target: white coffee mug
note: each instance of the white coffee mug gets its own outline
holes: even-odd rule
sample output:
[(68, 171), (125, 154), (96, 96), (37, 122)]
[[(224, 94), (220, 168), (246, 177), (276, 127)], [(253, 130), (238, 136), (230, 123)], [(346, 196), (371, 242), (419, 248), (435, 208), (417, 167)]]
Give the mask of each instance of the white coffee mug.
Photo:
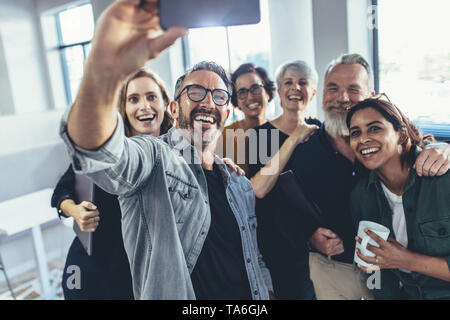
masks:
[(356, 249), (359, 249), (362, 255), (369, 257), (375, 257), (375, 254), (367, 249), (367, 245), (368, 243), (379, 248), (379, 244), (374, 241), (371, 237), (364, 232), (364, 229), (368, 229), (375, 233), (384, 240), (387, 240), (388, 236), (389, 236), (390, 230), (386, 227), (380, 224), (370, 221), (363, 220), (359, 222), (359, 225), (357, 234), (362, 240), (360, 245), (357, 241), (356, 246), (354, 257), (354, 261), (358, 264), (365, 267), (370, 267), (374, 265), (365, 262), (359, 258), (356, 252)]

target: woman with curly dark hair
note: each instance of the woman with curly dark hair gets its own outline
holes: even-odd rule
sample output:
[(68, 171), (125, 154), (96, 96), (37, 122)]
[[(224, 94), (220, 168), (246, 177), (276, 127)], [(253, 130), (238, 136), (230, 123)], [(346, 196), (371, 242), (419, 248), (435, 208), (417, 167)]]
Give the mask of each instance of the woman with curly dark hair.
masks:
[[(356, 254), (371, 267), (359, 266), (363, 270), (381, 270), (379, 287), (373, 292), (376, 299), (450, 299), (450, 173), (437, 177), (424, 177), (417, 174), (414, 168), (414, 163), (423, 146), (423, 138), (418, 130), (398, 108), (388, 101), (378, 98), (371, 98), (358, 103), (347, 114), (347, 124), (350, 134), (350, 145), (356, 156), (357, 161), (370, 170), (368, 175), (357, 184), (351, 195), (351, 211), (356, 225), (362, 220), (369, 220), (386, 226), (390, 231), (390, 236), (386, 241), (370, 230), (364, 230), (380, 247), (367, 244), (367, 249), (373, 253), (374, 257), (365, 256), (357, 249)], [(357, 237), (357, 241), (361, 244), (361, 238)]]
[(273, 81), (269, 79), (267, 72), (263, 67), (257, 67), (251, 63), (246, 63), (239, 66), (231, 76), (233, 91), (231, 99), (232, 105), (240, 110), (244, 113), (244, 119), (235, 122), (224, 128), (222, 135), (223, 139), (223, 156), (230, 158), (245, 171), (246, 176), (248, 176), (248, 155), (246, 154), (248, 139), (244, 134), (247, 130), (263, 124), (267, 121), (266, 116), (266, 110), (269, 103), (273, 99), (275, 91), (275, 86)]

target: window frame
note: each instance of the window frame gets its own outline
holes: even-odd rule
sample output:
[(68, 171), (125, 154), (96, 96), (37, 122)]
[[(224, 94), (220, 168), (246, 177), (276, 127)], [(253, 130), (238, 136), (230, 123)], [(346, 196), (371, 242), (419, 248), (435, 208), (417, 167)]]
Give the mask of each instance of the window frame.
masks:
[(91, 44), (92, 40), (71, 43), (69, 44), (64, 44), (62, 35), (62, 31), (60, 17), (60, 13), (68, 10), (80, 7), (86, 5), (90, 5), (93, 11), (92, 3), (88, 1), (89, 2), (83, 2), (69, 8), (65, 8), (60, 10), (54, 14), (55, 18), (57, 36), (58, 40), (58, 45), (56, 48), (59, 53), (64, 79), (63, 78), (64, 83), (66, 102), (69, 105), (73, 104), (74, 98), (72, 95), (70, 84), (70, 75), (67, 60), (65, 56), (64, 50), (72, 47), (81, 46), (83, 53), (83, 60), (85, 64), (87, 57), (87, 47)]

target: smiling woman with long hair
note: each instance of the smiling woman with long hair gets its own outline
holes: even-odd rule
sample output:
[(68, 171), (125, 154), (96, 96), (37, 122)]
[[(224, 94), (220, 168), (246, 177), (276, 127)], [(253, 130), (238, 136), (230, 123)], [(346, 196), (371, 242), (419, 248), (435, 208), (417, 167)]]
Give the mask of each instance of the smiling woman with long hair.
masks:
[[(379, 244), (380, 248), (369, 245), (366, 248), (374, 253), (376, 257), (365, 257), (357, 250), (358, 257), (382, 271), (380, 289), (374, 290), (374, 297), (381, 299), (450, 299), (450, 173), (437, 177), (422, 177), (417, 174), (413, 165), (423, 146), (423, 138), (418, 130), (398, 108), (388, 101), (378, 98), (371, 98), (363, 101), (354, 106), (347, 115), (347, 124), (350, 134), (350, 145), (358, 161), (370, 171), (368, 175), (358, 183), (351, 195), (352, 214), (356, 225), (363, 219), (383, 224), (391, 230), (390, 236), (386, 242), (368, 229), (366, 233)], [(360, 266), (364, 270), (368, 269)]]

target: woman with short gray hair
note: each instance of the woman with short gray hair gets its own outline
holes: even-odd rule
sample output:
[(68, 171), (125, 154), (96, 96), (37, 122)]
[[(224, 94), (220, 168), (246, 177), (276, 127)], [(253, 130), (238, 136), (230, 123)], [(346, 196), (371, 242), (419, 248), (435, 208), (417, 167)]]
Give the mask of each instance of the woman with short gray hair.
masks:
[[(257, 150), (257, 164), (249, 163), (249, 174), (257, 198), (256, 207), (256, 212), (258, 220), (258, 237), (261, 251), (271, 272), (275, 295), (279, 299), (315, 299), (314, 288), (309, 276), (308, 251), (306, 244), (299, 243), (295, 248), (286, 239), (279, 227), (279, 223), (276, 216), (284, 204), (276, 184), (280, 173), (290, 169), (291, 165), (289, 161), (294, 149), (301, 143), (306, 142), (321, 124), (317, 119), (305, 119), (306, 110), (315, 96), (318, 79), (317, 71), (305, 61), (296, 60), (281, 65), (277, 70), (276, 74), (277, 90), (283, 112), (279, 117), (255, 128), (257, 136), (257, 149), (265, 146), (267, 150)], [(268, 162), (260, 159), (260, 154), (267, 155)], [(278, 142), (278, 146), (271, 145)], [(266, 145), (262, 140), (267, 140)], [(267, 136), (263, 136), (267, 131)]]
[[(296, 60), (284, 64), (278, 67), (276, 74), (277, 90), (280, 100), (280, 104), (283, 112), (279, 117), (260, 126), (255, 128), (257, 132), (261, 129), (266, 129), (270, 132), (274, 130), (279, 131), (281, 148), (274, 154), (269, 162), (265, 163), (259, 163), (252, 166), (254, 171), (249, 170), (252, 184), (257, 198), (263, 198), (269, 193), (276, 183), (278, 176), (284, 169), (293, 151), (298, 144), (307, 140), (311, 134), (313, 134), (320, 124), (319, 120), (305, 119), (306, 109), (315, 96), (317, 91), (318, 76), (316, 70), (310, 66), (307, 62), (300, 60)], [(268, 170), (271, 168), (279, 168), (269, 175), (265, 174), (261, 174), (260, 169), (263, 167)]]

